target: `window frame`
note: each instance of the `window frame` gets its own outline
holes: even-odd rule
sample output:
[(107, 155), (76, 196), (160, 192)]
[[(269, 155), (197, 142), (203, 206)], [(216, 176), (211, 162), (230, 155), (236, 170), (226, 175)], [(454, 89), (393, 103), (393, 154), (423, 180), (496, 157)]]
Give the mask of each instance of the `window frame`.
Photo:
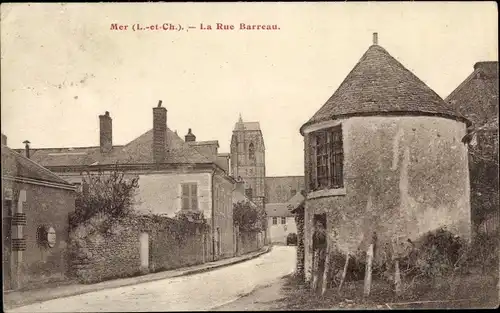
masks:
[(282, 225), (286, 225), (287, 224), (286, 217), (281, 217), (281, 223)]
[[(199, 209), (199, 205), (198, 196), (199, 198), (198, 189), (198, 183), (194, 182), (186, 182), (180, 184), (181, 192), (180, 199), (181, 197), (181, 210), (189, 210), (198, 211)], [(185, 191), (184, 187), (188, 187), (188, 194), (186, 195), (184, 191)], [(187, 198), (188, 204), (187, 208), (186, 206), (185, 208), (185, 201)], [(196, 192), (193, 195), (193, 186)]]
[(272, 225), (278, 225), (278, 221), (277, 217), (272, 217)]
[(253, 142), (250, 142), (248, 148), (248, 153), (249, 159), (251, 162), (255, 162), (256, 159), (255, 154), (255, 146)]
[(312, 166), (310, 176), (310, 187), (312, 191), (315, 191), (325, 189), (339, 189), (344, 188), (344, 173), (343, 175), (344, 161), (343, 132), (341, 124), (338, 125), (318, 130), (310, 133), (310, 140), (312, 141), (311, 150), (311, 162)]

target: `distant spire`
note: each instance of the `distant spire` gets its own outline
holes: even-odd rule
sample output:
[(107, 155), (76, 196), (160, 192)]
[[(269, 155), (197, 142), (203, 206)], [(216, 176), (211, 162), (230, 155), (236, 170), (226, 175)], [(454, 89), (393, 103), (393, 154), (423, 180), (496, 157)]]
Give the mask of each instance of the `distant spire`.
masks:
[(239, 121), (237, 122), (242, 123), (243, 121), (242, 120), (242, 116), (240, 112), (239, 117)]

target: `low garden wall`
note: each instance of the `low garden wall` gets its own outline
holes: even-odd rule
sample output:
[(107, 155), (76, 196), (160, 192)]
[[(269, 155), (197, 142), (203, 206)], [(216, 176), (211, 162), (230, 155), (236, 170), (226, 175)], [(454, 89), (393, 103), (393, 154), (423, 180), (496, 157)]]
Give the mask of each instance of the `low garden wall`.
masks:
[[(70, 235), (71, 242), (70, 249), (72, 255), (71, 274), (82, 283), (92, 283), (117, 278), (134, 276), (146, 273), (171, 269), (203, 263), (207, 257), (204, 244), (207, 229), (202, 225), (188, 223), (165, 217), (132, 216), (113, 220), (101, 217), (95, 217), (80, 225), (73, 228)], [(148, 241), (141, 240), (141, 236)]]

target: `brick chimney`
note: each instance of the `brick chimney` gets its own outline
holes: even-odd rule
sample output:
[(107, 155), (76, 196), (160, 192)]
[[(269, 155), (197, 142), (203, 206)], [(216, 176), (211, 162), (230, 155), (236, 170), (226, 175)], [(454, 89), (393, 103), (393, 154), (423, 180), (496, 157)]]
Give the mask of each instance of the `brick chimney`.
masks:
[(155, 163), (161, 163), (165, 161), (166, 153), (166, 147), (167, 143), (166, 141), (167, 119), (167, 112), (166, 108), (162, 107), (162, 100), (159, 100), (158, 106), (153, 109), (153, 157)]
[(373, 34), (373, 45), (378, 45), (378, 34), (379, 33), (375, 32)]
[(23, 142), (25, 145), (25, 156), (26, 158), (30, 158), (30, 141), (26, 140)]
[(189, 127), (188, 132), (185, 136), (185, 142), (195, 142), (196, 140), (196, 136), (192, 133), (192, 129), (190, 128)]
[(7, 136), (3, 134), (1, 134), (1, 144), (7, 146)]
[(112, 149), (112, 119), (108, 111), (106, 111), (104, 115), (99, 115), (100, 125), (100, 149), (102, 153), (106, 153), (111, 151)]

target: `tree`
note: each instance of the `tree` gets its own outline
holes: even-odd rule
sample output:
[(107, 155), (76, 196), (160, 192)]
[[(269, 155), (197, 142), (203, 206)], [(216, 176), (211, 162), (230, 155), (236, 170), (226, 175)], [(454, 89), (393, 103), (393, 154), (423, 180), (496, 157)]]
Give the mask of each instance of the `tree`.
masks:
[(82, 190), (77, 192), (76, 203), (76, 209), (74, 217), (74, 222), (79, 223), (84, 222), (97, 215), (101, 214), (107, 217), (116, 218), (127, 216), (133, 211), (133, 201), (136, 189), (139, 187), (138, 181), (139, 177), (126, 178), (124, 172), (120, 171), (116, 165), (114, 169), (108, 172), (104, 171), (93, 173), (87, 171), (83, 176)]
[(267, 223), (267, 215), (264, 209), (259, 207), (252, 203), (248, 201), (241, 201), (233, 205), (233, 221), (234, 225), (238, 226), (241, 231), (260, 231), (265, 230)]

